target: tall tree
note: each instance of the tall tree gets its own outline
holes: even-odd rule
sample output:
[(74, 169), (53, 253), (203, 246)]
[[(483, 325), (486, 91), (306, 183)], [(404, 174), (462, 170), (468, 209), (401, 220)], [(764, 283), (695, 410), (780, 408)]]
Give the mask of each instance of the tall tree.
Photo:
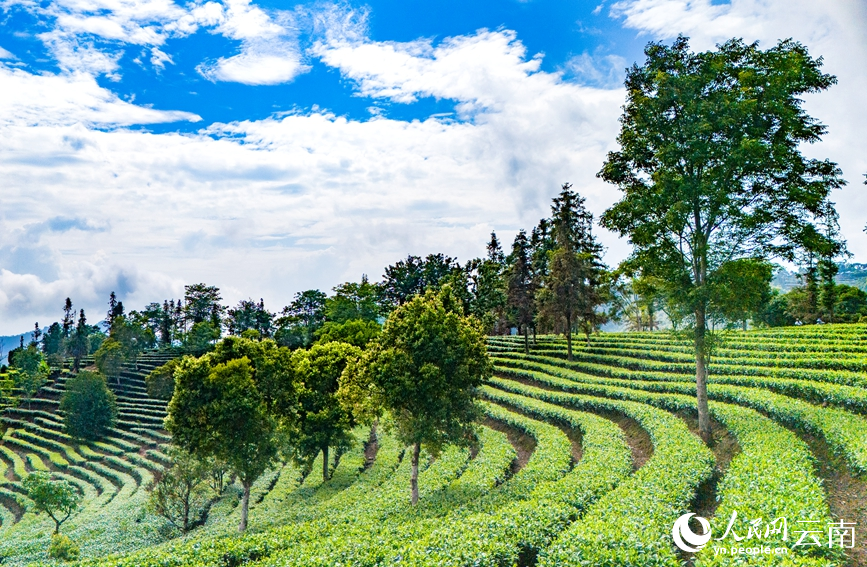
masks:
[(225, 309), (220, 303), (222, 299), (219, 288), (202, 283), (185, 286), (185, 292), (184, 305), (183, 309), (187, 324), (191, 325), (207, 321), (217, 328), (221, 326), (221, 317)]
[(89, 354), (89, 343), (88, 339), (90, 334), (90, 329), (87, 324), (85, 313), (83, 309), (80, 309), (78, 321), (70, 339), (70, 350), (74, 360), (74, 370), (77, 372), (80, 368), (81, 359), (85, 356)]
[(627, 100), (621, 120), (620, 149), (609, 153), (599, 176), (622, 190), (623, 198), (603, 214), (602, 225), (629, 238), (634, 248), (628, 263), (666, 283), (667, 295), (693, 314), (699, 428), (704, 439), (710, 441), (710, 423), (707, 404), (707, 319), (714, 275), (725, 262), (746, 257), (760, 258), (776, 255), (793, 260), (796, 249), (804, 247), (829, 207), (828, 192), (845, 184), (835, 162), (806, 158), (799, 152), (803, 144), (818, 141), (826, 128), (802, 110), (803, 94), (821, 92), (836, 82), (834, 77), (821, 72), (821, 60), (813, 59), (802, 45), (788, 39), (767, 50), (733, 39), (708, 52), (691, 53), (687, 38), (679, 37), (670, 47), (653, 42), (645, 48), (646, 63), (629, 68), (626, 80)]
[(600, 308), (608, 298), (603, 287), (605, 268), (601, 261), (602, 248), (592, 234), (593, 217), (585, 207), (585, 199), (572, 190), (569, 183), (562, 185), (561, 193), (553, 200), (551, 224), (556, 248), (548, 253), (549, 261), (546, 274), (542, 279), (542, 285), (537, 294), (541, 318), (552, 323), (566, 335), (568, 360), (572, 360), (572, 332), (574, 327), (581, 328), (589, 343), (589, 337), (607, 318)]
[(297, 293), (292, 303), (284, 308), (280, 317), (275, 321), (278, 328), (275, 334), (275, 338), (279, 344), (292, 348), (307, 347), (313, 343), (315, 334), (325, 322), (326, 311), (325, 310), (327, 295), (319, 290), (309, 290)]
[(524, 348), (525, 354), (529, 354), (529, 328), (534, 325), (536, 310), (535, 298), (536, 288), (533, 278), (530, 254), (531, 249), (525, 231), (521, 230), (515, 237), (509, 259), (509, 267), (507, 273), (507, 297), (512, 319), (522, 331), (524, 336)]
[(293, 363), (299, 384), (298, 399), (299, 413), (293, 443), (297, 458), (303, 462), (310, 462), (321, 451), (323, 459), (322, 466), (323, 481), (330, 480), (329, 448), (335, 448), (338, 454), (350, 446), (352, 440), (351, 427), (355, 424), (352, 415), (339, 402), (337, 395), (340, 377), (348, 363), (360, 357), (362, 350), (347, 343), (331, 342), (315, 345), (309, 350), (298, 350), (293, 356)]
[(349, 365), (341, 378), (339, 397), (355, 416), (373, 416), (378, 409), (386, 410), (399, 441), (411, 447), (411, 501), (414, 506), (418, 500), (418, 472), (421, 447), (436, 456), (445, 444), (468, 444), (472, 439), (473, 423), (480, 413), (476, 401), (479, 387), (491, 376), (491, 364), (486, 351), (484, 332), (476, 318), (463, 316), (463, 307), (448, 285), (438, 293), (431, 291), (415, 297), (391, 313), (381, 335), (358, 363)]
[(505, 256), (500, 243), (494, 231), (492, 231), (490, 240), (486, 247), (487, 255), (487, 260), (502, 265), (505, 263)]
[(64, 309), (64, 315), (62, 325), (63, 337), (68, 340), (75, 324), (73, 305), (70, 298), (68, 296), (65, 301)]
[(248, 357), (234, 359), (212, 365), (212, 354), (199, 359), (185, 358), (175, 372), (176, 385), (174, 394), (169, 404), (166, 425), (177, 445), (201, 459), (214, 458), (225, 462), (240, 481), (243, 489), (239, 529), (242, 533), (247, 528), (251, 485), (268, 467), (276, 456), (277, 447), (275, 437), (276, 423), (266, 406), (265, 399), (253, 380), (254, 370)]

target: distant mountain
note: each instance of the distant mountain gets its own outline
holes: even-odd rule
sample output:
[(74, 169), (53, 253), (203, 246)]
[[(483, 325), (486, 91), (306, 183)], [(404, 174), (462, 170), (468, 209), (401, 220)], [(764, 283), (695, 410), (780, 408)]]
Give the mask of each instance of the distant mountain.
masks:
[[(834, 280), (839, 284), (846, 284), (867, 291), (867, 264), (861, 263), (838, 263), (839, 272)], [(791, 272), (780, 266), (772, 281), (772, 286), (784, 292), (788, 291), (795, 287), (801, 285), (798, 272)]]
[(21, 337), (23, 337), (25, 344), (28, 344), (32, 338), (32, 332), (28, 332), (17, 335), (0, 336), (0, 364), (8, 364), (7, 358), (9, 351), (19, 346), (20, 344)]

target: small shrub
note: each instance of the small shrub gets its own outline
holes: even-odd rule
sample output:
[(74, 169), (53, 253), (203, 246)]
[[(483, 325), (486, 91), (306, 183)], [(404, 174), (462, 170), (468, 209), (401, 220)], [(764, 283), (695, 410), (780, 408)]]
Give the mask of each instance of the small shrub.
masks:
[(48, 552), (49, 557), (56, 560), (69, 561), (78, 560), (80, 553), (79, 546), (70, 538), (63, 534), (52, 534), (51, 541)]

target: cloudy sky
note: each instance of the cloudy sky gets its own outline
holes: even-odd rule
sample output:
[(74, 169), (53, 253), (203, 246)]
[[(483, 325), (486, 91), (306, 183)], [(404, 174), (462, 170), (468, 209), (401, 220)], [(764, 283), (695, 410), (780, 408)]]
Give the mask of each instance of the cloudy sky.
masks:
[[(807, 110), (830, 127), (825, 140), (804, 152), (838, 161), (850, 185), (835, 195), (845, 236), (856, 261), (867, 261), (867, 189), (864, 185), (867, 75), (867, 4), (861, 0), (622, 0), (618, 1), (512, 0), (377, 0), (345, 3), (230, 0), (0, 0), (0, 333), (14, 333), (59, 319), (65, 296), (100, 319), (109, 292), (115, 290), (129, 308), (182, 295), (184, 283), (206, 282), (221, 287), (227, 303), (260, 296), (276, 312), (299, 290), (316, 287), (324, 290), (366, 274), (378, 280), (384, 266), (410, 254), (444, 252), (463, 260), (480, 255), (492, 229), (508, 244), (518, 229), (534, 226), (563, 182), (572, 182), (597, 216), (617, 198), (617, 192), (594, 177), (616, 137), (625, 67), (639, 61), (645, 43), (688, 34), (695, 49), (707, 49), (733, 36), (768, 46), (788, 36), (804, 43), (840, 81), (828, 92), (807, 98)], [(629, 252), (626, 243), (599, 229), (612, 265)]]

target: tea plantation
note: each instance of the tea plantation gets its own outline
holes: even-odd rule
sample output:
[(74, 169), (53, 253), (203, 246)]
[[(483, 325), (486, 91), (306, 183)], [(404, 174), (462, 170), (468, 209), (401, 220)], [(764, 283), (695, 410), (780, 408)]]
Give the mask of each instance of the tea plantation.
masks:
[[(357, 428), (355, 445), (340, 457), (329, 482), (287, 463), (273, 468), (254, 484), (248, 533), (236, 534), (239, 490), (235, 484), (212, 502), (203, 524), (183, 537), (147, 509), (147, 486), (166, 463), (169, 436), (162, 428), (166, 403), (148, 398), (142, 377), (169, 358), (167, 354), (147, 353), (125, 369), (118, 383), (109, 384), (118, 396), (119, 420), (108, 438), (82, 444), (65, 435), (57, 407), (66, 374), (59, 375), (29, 407), (26, 402), (2, 414), (6, 429), (0, 449), (0, 553), (4, 565), (50, 564), (46, 551), (54, 523), (30, 510), (21, 482), (32, 471), (46, 471), (75, 485), (83, 497), (83, 506), (62, 528), (81, 548), (81, 565), (127, 566), (423, 566), (588, 565), (680, 566), (692, 556), (672, 545), (673, 521), (689, 511), (710, 519), (714, 538), (722, 538), (735, 511), (738, 517), (731, 527), (744, 546), (788, 547), (784, 555), (716, 555), (710, 544), (695, 557), (699, 565), (867, 565), (867, 325), (826, 325), (728, 333), (712, 354), (709, 393), (715, 443), (708, 447), (697, 434), (691, 342), (666, 332), (597, 334), (577, 347), (572, 361), (567, 360), (565, 342), (559, 337), (539, 336), (525, 355), (523, 337), (489, 337), (488, 344), (496, 375), (482, 390), (484, 415), (476, 448), (448, 449), (437, 458), (422, 458), (419, 506), (411, 507), (408, 494), (410, 468), (405, 449), (384, 431)], [(841, 521), (857, 523), (855, 546), (828, 546), (828, 524)], [(795, 545), (806, 525), (818, 526), (820, 545)], [(787, 518), (787, 537), (766, 529), (776, 518)]]

